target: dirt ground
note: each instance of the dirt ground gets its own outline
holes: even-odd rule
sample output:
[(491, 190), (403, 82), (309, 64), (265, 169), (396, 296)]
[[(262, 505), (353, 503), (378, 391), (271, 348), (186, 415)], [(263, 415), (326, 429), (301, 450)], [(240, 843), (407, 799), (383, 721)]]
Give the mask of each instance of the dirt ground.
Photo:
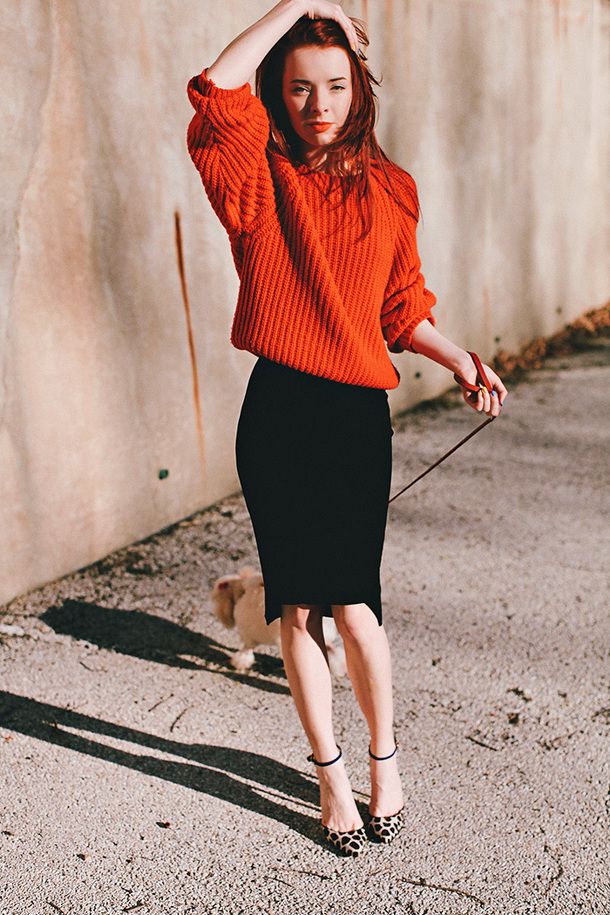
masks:
[[(282, 915), (475, 915), (606, 915), (610, 914), (609, 837), (610, 713), (609, 539), (610, 339), (601, 337), (575, 353), (552, 357), (508, 384), (509, 393), (502, 415), (391, 504), (382, 567), (383, 621), (392, 645), (396, 727), (406, 803), (406, 825), (398, 840), (386, 847), (371, 843), (363, 857), (343, 858), (325, 846), (319, 828), (317, 778), (276, 649), (260, 647), (253, 670), (239, 675), (227, 661), (238, 640), (213, 617), (208, 592), (218, 576), (258, 562), (252, 530), (241, 493), (64, 579), (21, 597), (0, 611), (0, 773), (0, 915), (84, 915), (216, 913)], [(485, 419), (464, 405), (457, 391), (394, 418), (393, 494)], [(367, 731), (348, 678), (334, 683), (335, 728), (364, 821), (368, 796)]]

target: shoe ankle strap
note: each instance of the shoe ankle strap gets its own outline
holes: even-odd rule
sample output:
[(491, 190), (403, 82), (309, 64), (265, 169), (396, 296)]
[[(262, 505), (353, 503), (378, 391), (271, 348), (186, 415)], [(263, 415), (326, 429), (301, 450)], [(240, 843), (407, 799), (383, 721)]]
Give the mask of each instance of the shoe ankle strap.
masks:
[(335, 758), (325, 762), (320, 762), (315, 759), (313, 753), (312, 753), (306, 758), (313, 763), (318, 766), (327, 766), (339, 760), (342, 755), (342, 751), (341, 746), (337, 744), (339, 750), (339, 754)]
[(383, 760), (388, 759), (394, 756), (397, 751), (398, 747), (398, 742), (395, 737), (395, 747), (393, 751), (389, 755), (385, 756), (377, 756), (371, 752), (371, 746), (369, 741), (369, 754), (373, 759), (378, 760)]

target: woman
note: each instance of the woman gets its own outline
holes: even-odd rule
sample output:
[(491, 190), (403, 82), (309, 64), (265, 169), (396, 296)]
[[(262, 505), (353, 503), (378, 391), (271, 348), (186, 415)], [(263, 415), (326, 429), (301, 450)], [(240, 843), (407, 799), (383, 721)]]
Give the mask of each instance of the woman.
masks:
[[(379, 574), (390, 487), (392, 430), (387, 390), (397, 386), (400, 377), (387, 352), (415, 351), (443, 365), (471, 384), (481, 379), (469, 354), (437, 332), (431, 310), (437, 299), (425, 286), (415, 236), (419, 211), (414, 178), (385, 156), (375, 138), (374, 79), (357, 44), (369, 42), (337, 3), (283, 0), (233, 40), (209, 67), (188, 82), (188, 96), (196, 112), (188, 127), (187, 145), (211, 203), (228, 234), (241, 285), (231, 331), (231, 344), (259, 356), (250, 376), (237, 427), (235, 458), (256, 539), (265, 589), (266, 623), (280, 617), (282, 652), (290, 690), (313, 753), (308, 758), (318, 767), (323, 834), (345, 854), (359, 854), (367, 837), (333, 733), (330, 678), (321, 617), (332, 616), (344, 642), (349, 676), (370, 732), (371, 828), (380, 841), (390, 841), (403, 823), (403, 798), (395, 754), (390, 650), (383, 626)], [(497, 416), (507, 389), (489, 366), (483, 366), (494, 390), (463, 394), (469, 406)], [(245, 81), (256, 70), (256, 96)]]

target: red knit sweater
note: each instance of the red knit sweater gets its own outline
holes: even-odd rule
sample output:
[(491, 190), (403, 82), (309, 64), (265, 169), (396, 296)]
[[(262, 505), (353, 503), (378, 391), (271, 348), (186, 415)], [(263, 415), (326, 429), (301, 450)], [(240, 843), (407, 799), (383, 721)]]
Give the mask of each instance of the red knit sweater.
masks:
[[(437, 323), (430, 311), (437, 297), (425, 287), (416, 242), (416, 224), (383, 187), (376, 166), (371, 168), (371, 191), (374, 195), (373, 227), (364, 240), (356, 240), (363, 227), (353, 195), (341, 206), (340, 178), (310, 169), (305, 164), (294, 166), (286, 157), (267, 148), (271, 124), (265, 106), (246, 83), (235, 89), (220, 88), (206, 77), (206, 69), (188, 81), (187, 94), (196, 112), (188, 126), (187, 146), (214, 210), (227, 232), (240, 285), (231, 331), (231, 344), (305, 372), (356, 385), (390, 389), (397, 386), (401, 377), (387, 353), (409, 350), (414, 329), (424, 319)], [(394, 192), (403, 195), (413, 211), (418, 194), (413, 179), (395, 164), (397, 180)], [(335, 182), (329, 200), (323, 200), (329, 182)]]

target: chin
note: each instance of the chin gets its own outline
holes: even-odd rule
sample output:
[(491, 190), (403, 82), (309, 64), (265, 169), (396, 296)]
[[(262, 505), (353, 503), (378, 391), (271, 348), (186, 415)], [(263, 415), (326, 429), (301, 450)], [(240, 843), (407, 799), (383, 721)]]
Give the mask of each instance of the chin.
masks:
[(305, 149), (318, 149), (323, 147), (327, 145), (332, 141), (333, 137), (324, 136), (320, 135), (316, 140), (312, 141), (308, 139), (301, 138), (303, 141), (303, 145)]

